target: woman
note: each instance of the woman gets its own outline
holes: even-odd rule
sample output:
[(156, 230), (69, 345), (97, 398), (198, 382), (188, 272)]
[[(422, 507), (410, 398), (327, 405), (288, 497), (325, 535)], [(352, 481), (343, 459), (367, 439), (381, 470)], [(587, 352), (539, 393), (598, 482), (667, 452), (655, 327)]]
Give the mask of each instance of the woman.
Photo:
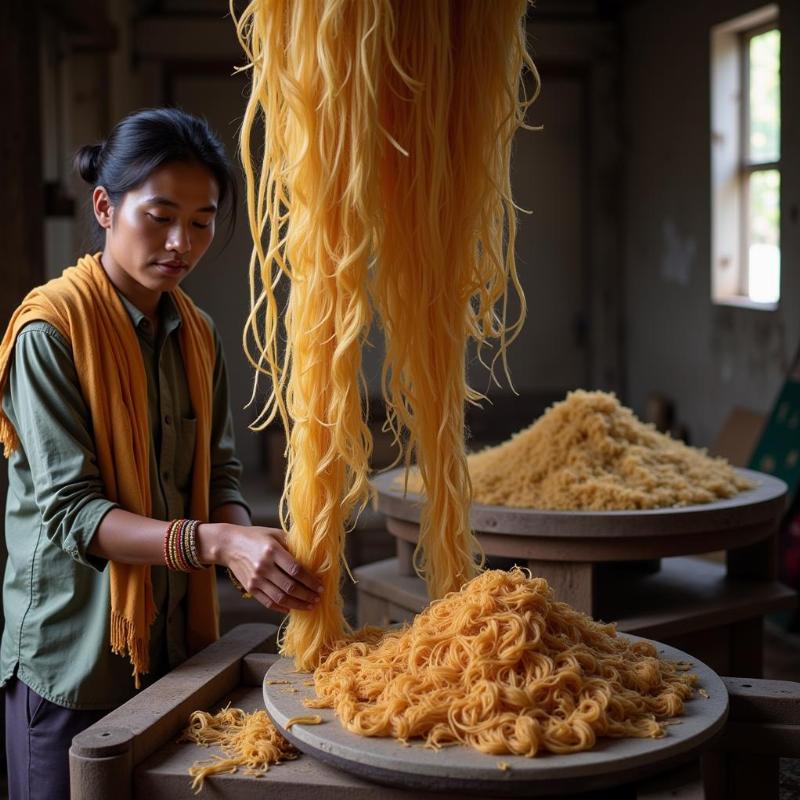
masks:
[(31, 292), (13, 316), (0, 349), (0, 433), (10, 465), (5, 534), (9, 555), (4, 584), (5, 623), (0, 660), (5, 693), (10, 798), (68, 798), (68, 750), (72, 737), (131, 696), (139, 685), (156, 679), (218, 636), (214, 570), (208, 565), (225, 565), (237, 581), (269, 609), (310, 609), (319, 598), (320, 582), (291, 558), (280, 530), (253, 527), (239, 488), (240, 465), (235, 456), (225, 366), (220, 341), (210, 319), (178, 288), (212, 244), (219, 209), (235, 206), (235, 183), (221, 144), (204, 121), (172, 108), (140, 111), (121, 121), (104, 144), (83, 147), (75, 159), (80, 175), (93, 187), (92, 204), (103, 251), (83, 258), (59, 278)]

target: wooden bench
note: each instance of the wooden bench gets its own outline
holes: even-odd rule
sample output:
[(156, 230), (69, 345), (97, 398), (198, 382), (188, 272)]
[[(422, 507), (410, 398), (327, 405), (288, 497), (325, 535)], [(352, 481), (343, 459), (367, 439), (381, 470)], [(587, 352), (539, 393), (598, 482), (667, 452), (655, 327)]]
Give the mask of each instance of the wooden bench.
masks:
[[(215, 711), (227, 703), (251, 711), (263, 708), (262, 680), (276, 656), (262, 651), (275, 648), (275, 626), (243, 624), (74, 738), (70, 754), (71, 800), (194, 800), (188, 769), (195, 761), (208, 759), (220, 751), (177, 741), (192, 711), (199, 709)], [(635, 795), (641, 800), (665, 800), (676, 797), (701, 800), (748, 799), (771, 800), (776, 797), (778, 756), (800, 757), (800, 687), (799, 683), (724, 678), (730, 697), (730, 716), (723, 733), (703, 756), (705, 787), (696, 763), (638, 784)], [(299, 760), (272, 767), (264, 777), (254, 779), (239, 772), (212, 777), (200, 796), (212, 798), (303, 800), (313, 796), (317, 800), (457, 800), (453, 795), (386, 788), (328, 767), (304, 755)]]

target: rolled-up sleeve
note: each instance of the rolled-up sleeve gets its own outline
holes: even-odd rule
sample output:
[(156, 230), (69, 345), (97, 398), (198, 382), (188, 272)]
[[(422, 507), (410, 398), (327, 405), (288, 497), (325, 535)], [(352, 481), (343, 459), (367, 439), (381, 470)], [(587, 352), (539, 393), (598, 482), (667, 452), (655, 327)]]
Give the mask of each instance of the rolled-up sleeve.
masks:
[(241, 492), (240, 485), (242, 466), (235, 453), (235, 440), (233, 420), (230, 408), (230, 397), (229, 384), (222, 343), (216, 328), (212, 323), (214, 334), (216, 354), (213, 383), (211, 441), (211, 462), (209, 508), (210, 512), (228, 503), (236, 503), (244, 507), (250, 515), (250, 509)]
[(80, 389), (70, 347), (56, 329), (45, 323), (32, 323), (24, 328), (17, 337), (8, 385), (12, 416), (29, 469), (35, 497), (46, 536), (79, 563), (99, 571), (104, 569), (107, 560), (88, 554), (88, 548), (104, 516), (117, 505), (105, 496), (104, 485), (98, 469), (91, 428), (90, 415)]

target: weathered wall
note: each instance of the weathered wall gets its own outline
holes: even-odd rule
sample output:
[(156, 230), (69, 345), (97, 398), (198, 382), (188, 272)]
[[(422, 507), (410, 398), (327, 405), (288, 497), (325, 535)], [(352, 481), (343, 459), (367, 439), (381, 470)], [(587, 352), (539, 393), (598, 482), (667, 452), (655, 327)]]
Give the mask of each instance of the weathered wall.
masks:
[[(612, 288), (617, 286), (619, 258), (617, 197), (619, 162), (617, 96), (617, 36), (612, 24), (585, 21), (572, 23), (531, 23), (531, 39), (535, 57), (543, 65), (544, 93), (541, 104), (532, 108), (531, 122), (545, 124), (542, 134), (519, 134), (514, 156), (514, 185), (518, 200), (534, 214), (519, 216), (518, 262), (531, 309), (525, 330), (509, 356), (516, 388), (528, 396), (558, 394), (585, 383), (618, 389), (621, 368), (618, 343), (619, 309)], [(243, 90), (231, 76), (233, 66), (243, 61), (230, 19), (210, 16), (166, 16), (137, 18), (129, 36), (120, 38), (132, 50), (133, 59), (115, 57), (114, 85), (122, 87), (116, 105), (122, 114), (124, 96), (135, 90), (150, 103), (177, 102), (191, 111), (204, 113), (234, 151), (236, 130), (244, 105)], [(260, 438), (246, 429), (256, 410), (241, 410), (249, 395), (253, 374), (242, 353), (240, 339), (247, 303), (246, 269), (250, 243), (244, 212), (233, 241), (223, 254), (210, 253), (186, 286), (217, 322), (227, 349), (240, 454), (250, 470), (258, 466), (262, 447)], [(365, 351), (365, 369), (371, 394), (378, 395), (382, 347), (377, 337), (376, 347)], [(582, 92), (581, 106), (570, 94), (571, 105), (559, 104), (560, 91)], [(476, 386), (484, 390), (488, 383), (485, 370), (470, 370)], [(571, 134), (562, 130), (573, 116), (580, 121)], [(521, 416), (521, 426), (541, 409), (537, 406)], [(137, 82), (124, 69), (134, 63)]]
[(750, 0), (705, 0), (701, 3), (644, 0), (631, 6), (624, 18), (623, 57), (624, 72), (625, 200), (624, 208), (626, 400), (640, 413), (649, 391), (661, 391), (675, 399), (681, 419), (687, 423), (694, 442), (705, 445), (712, 441), (729, 409), (739, 404), (765, 413), (769, 410), (800, 339), (800, 291), (798, 209), (800, 194), (800, 46), (800, 3), (782, 3), (780, 24), (782, 31), (782, 186), (781, 209), (782, 287), (780, 308), (775, 312), (716, 306), (710, 301), (711, 229), (710, 186), (710, 27), (764, 5)]

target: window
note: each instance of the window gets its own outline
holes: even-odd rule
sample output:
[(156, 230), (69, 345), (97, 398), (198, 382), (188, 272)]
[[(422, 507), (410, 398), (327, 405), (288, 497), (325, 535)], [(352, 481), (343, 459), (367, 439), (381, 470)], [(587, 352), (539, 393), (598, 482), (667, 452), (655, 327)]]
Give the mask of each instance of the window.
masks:
[(770, 309), (776, 308), (780, 295), (780, 39), (776, 6), (769, 7), (713, 28), (711, 38), (712, 77), (711, 140), (712, 172), (712, 298), (715, 302)]

